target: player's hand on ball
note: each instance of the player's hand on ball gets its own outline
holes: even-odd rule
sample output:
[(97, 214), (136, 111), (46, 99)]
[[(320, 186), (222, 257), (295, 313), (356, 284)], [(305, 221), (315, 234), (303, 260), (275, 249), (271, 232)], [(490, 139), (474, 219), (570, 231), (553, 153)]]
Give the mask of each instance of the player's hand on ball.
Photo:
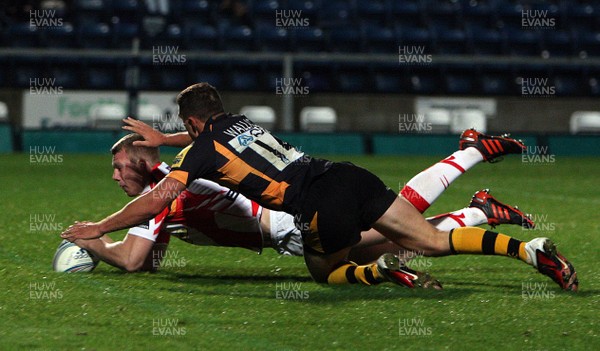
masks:
[(145, 139), (142, 141), (134, 141), (133, 144), (134, 146), (157, 147), (162, 145), (165, 137), (163, 133), (152, 128), (152, 127), (145, 123), (127, 116), (127, 118), (122, 120), (126, 125), (121, 128), (141, 135)]
[(72, 242), (78, 239), (92, 239), (101, 237), (104, 234), (99, 230), (99, 225), (93, 222), (85, 221), (87, 222), (76, 222), (61, 233), (61, 238), (66, 239)]

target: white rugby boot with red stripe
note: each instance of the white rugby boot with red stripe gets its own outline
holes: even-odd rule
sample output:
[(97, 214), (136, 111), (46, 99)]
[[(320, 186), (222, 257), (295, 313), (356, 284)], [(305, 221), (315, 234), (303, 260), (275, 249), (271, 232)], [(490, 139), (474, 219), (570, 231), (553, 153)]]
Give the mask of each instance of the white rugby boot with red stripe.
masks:
[(459, 149), (464, 150), (469, 147), (474, 147), (482, 154), (484, 161), (491, 162), (496, 162), (500, 161), (499, 157), (508, 154), (518, 154), (523, 152), (526, 148), (522, 141), (510, 138), (508, 133), (501, 136), (490, 136), (479, 132), (472, 128), (467, 130), (466, 130), (461, 134), (459, 142)]

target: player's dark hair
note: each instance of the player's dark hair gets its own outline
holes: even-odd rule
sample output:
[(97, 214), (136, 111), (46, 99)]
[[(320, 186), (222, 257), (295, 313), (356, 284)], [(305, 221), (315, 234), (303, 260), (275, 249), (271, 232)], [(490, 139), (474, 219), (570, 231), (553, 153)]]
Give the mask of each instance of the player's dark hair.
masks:
[(160, 158), (159, 152), (159, 148), (157, 147), (134, 146), (133, 143), (136, 141), (142, 141), (145, 139), (139, 134), (135, 133), (131, 133), (124, 136), (111, 147), (111, 154), (114, 155), (122, 150), (126, 152), (131, 162), (136, 163), (141, 159), (154, 163), (159, 162)]
[(197, 117), (201, 120), (205, 121), (216, 115), (224, 112), (222, 102), (219, 94), (216, 88), (205, 82), (201, 82), (190, 86), (185, 89), (178, 94), (176, 101), (179, 106), (179, 115), (184, 121), (191, 116)]

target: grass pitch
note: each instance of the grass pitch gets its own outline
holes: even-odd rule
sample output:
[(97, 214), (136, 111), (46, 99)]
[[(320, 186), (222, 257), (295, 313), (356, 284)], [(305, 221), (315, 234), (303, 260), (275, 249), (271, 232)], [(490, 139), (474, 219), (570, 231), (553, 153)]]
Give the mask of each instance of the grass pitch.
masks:
[[(526, 241), (541, 235), (552, 237), (579, 272), (580, 292), (563, 293), (551, 280), (517, 260), (502, 257), (458, 256), (416, 261), (444, 283), (443, 292), (411, 290), (389, 284), (372, 287), (354, 286), (338, 287), (323, 286), (312, 283), (301, 257), (282, 257), (269, 250), (259, 256), (243, 249), (195, 247), (173, 239), (165, 266), (159, 273), (126, 274), (102, 262), (92, 274), (61, 274), (51, 271), (51, 259), (60, 240), (58, 233), (76, 220), (97, 220), (118, 209), (129, 200), (111, 180), (110, 156), (66, 154), (55, 162), (35, 163), (26, 155), (0, 155), (1, 172), (2, 216), (0, 220), (0, 350), (232, 350), (385, 350), (600, 350), (600, 275), (598, 269), (600, 187), (598, 181), (600, 158), (557, 158), (551, 163), (528, 163), (515, 156), (497, 164), (480, 164), (456, 181), (426, 214), (431, 215), (464, 207), (475, 191), (488, 186), (501, 201), (519, 205), (524, 211), (534, 213), (539, 229), (527, 231), (515, 226), (499, 226), (497, 230)], [(344, 157), (377, 173), (393, 190), (402, 187), (411, 177), (440, 158), (408, 157)], [(125, 232), (113, 234), (113, 238), (121, 238)]]

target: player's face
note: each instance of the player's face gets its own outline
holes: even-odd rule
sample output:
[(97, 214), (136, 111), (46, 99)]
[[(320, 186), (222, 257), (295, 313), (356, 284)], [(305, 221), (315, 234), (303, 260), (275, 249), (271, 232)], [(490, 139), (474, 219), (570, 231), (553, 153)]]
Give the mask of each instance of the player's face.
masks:
[(146, 185), (148, 179), (145, 164), (139, 163), (132, 163), (124, 149), (114, 154), (112, 164), (114, 169), (112, 179), (118, 182), (120, 186), (127, 195), (131, 197), (141, 194)]

